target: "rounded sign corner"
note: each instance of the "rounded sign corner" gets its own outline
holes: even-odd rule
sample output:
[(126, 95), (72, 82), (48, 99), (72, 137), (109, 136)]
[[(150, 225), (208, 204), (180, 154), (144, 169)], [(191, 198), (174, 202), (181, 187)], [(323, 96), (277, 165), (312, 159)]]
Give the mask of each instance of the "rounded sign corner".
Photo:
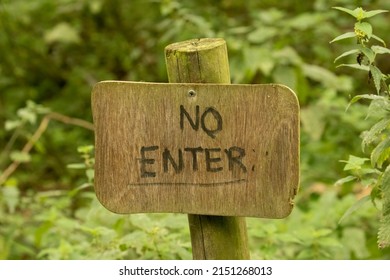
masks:
[(114, 203), (110, 203), (112, 202), (111, 200), (107, 200), (100, 196), (99, 194), (100, 193), (96, 191), (96, 186), (95, 188), (95, 193), (98, 200), (103, 207), (113, 213), (118, 214), (127, 214), (130, 212), (122, 211), (118, 210)]

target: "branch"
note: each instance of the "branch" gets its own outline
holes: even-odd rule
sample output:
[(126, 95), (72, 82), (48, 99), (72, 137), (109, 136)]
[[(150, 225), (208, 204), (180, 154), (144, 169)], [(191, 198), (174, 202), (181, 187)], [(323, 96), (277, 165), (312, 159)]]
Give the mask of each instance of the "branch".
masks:
[[(41, 122), (39, 126), (33, 135), (25, 145), (20, 152), (28, 154), (42, 135), (46, 130), (50, 121), (50, 120), (54, 120), (62, 122), (66, 124), (69, 124), (77, 126), (82, 127), (89, 130), (94, 131), (94, 126), (92, 123), (85, 121), (81, 119), (73, 118), (55, 112), (51, 112), (44, 117)], [(20, 161), (13, 161), (4, 171), (0, 176), (0, 185), (2, 185), (9, 177), (18, 168), (21, 163)]]
[(53, 112), (52, 112), (47, 115), (50, 119), (51, 119), (62, 122), (66, 124), (69, 124), (77, 126), (82, 127), (89, 130), (94, 131), (94, 125), (91, 123), (87, 121), (81, 119), (73, 118), (67, 116), (59, 113)]

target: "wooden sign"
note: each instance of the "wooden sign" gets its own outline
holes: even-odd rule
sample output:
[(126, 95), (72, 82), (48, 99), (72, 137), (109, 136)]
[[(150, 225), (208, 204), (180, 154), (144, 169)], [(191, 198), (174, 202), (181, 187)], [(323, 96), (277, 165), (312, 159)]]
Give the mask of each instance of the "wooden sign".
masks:
[(109, 210), (119, 213), (166, 212), (229, 216), (245, 216), (275, 218), (286, 217), (291, 211), (299, 180), (299, 107), (296, 96), (289, 88), (279, 85), (232, 85), (210, 84), (167, 84), (132, 82), (106, 81), (95, 85), (92, 94), (92, 105), (95, 128), (95, 191), (100, 202)]

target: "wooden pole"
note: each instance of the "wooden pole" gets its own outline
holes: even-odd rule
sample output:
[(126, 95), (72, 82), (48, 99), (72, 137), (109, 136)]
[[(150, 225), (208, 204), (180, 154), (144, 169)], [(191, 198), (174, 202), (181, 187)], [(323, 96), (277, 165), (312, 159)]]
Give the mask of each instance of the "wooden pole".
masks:
[[(230, 84), (230, 75), (226, 43), (223, 39), (206, 38), (190, 40), (169, 45), (165, 49), (165, 56), (169, 82), (172, 83), (217, 83)], [(193, 254), (194, 259), (220, 260), (229, 259), (249, 259), (250, 257), (248, 246), (246, 223), (245, 218), (241, 217), (209, 216), (188, 214)]]

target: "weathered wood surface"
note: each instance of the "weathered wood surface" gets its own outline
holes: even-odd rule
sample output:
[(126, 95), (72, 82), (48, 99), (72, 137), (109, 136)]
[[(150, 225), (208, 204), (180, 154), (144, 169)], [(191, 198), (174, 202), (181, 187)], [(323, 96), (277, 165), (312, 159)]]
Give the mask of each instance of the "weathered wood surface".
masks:
[(286, 87), (278, 85), (228, 85), (206, 84), (163, 84), (107, 81), (99, 83), (94, 88), (92, 98), (96, 143), (95, 189), (99, 200), (110, 210), (120, 213), (159, 212), (170, 212), (212, 215), (281, 218), (289, 215), (298, 184), (299, 165), (298, 122), (298, 106), (295, 94)]
[[(112, 82), (113, 88), (108, 82), (98, 84), (93, 91), (93, 110), (96, 129), (96, 154), (95, 187), (99, 199), (110, 210), (121, 213), (154, 212), (173, 212), (188, 213), (190, 228), (194, 259), (249, 259), (245, 218), (236, 216), (251, 216), (277, 218), (284, 217), (291, 211), (293, 198), (298, 187), (299, 153), (299, 142), (298, 107), (295, 96), (286, 88), (277, 86), (267, 86), (270, 92), (262, 90), (262, 97), (266, 104), (255, 104), (248, 94), (239, 99), (232, 97), (240, 92), (218, 97), (207, 97), (215, 94), (215, 90), (205, 90), (191, 84), (191, 92), (187, 85), (182, 85), (187, 92), (184, 97), (182, 91), (177, 93), (178, 97), (173, 97), (171, 91), (166, 98), (160, 98), (160, 92), (151, 91), (143, 97), (127, 96), (128, 83)], [(196, 83), (230, 83), (229, 67), (225, 40), (219, 39), (201, 39), (172, 44), (166, 48), (166, 60), (169, 79), (171, 83), (187, 82)], [(176, 173), (157, 184), (138, 185), (143, 180), (128, 174), (155, 173), (150, 167), (161, 166), (155, 171), (156, 176), (145, 176), (141, 178), (154, 178), (164, 173), (163, 154), (155, 159), (148, 158), (150, 150), (144, 148), (144, 154), (134, 158), (128, 153), (141, 150), (145, 139), (154, 143), (167, 145), (174, 150), (189, 144), (202, 148), (198, 153), (194, 150), (186, 151), (192, 158), (182, 161), (187, 170), (180, 175)], [(188, 126), (177, 129), (178, 110), (177, 106), (182, 104), (190, 112), (190, 106), (196, 113), (196, 104), (201, 114), (211, 107), (215, 108), (221, 116), (222, 124), (220, 131), (213, 113), (207, 115), (204, 119), (204, 126), (209, 133), (200, 127), (195, 131)], [(235, 160), (229, 174), (229, 156), (221, 145), (234, 145), (244, 145), (245, 156), (239, 159), (246, 166), (246, 173)], [(203, 166), (203, 176), (194, 175), (194, 154), (199, 157), (198, 164)], [(144, 169), (135, 173), (129, 171), (134, 162), (140, 163), (140, 158), (145, 164)], [(273, 116), (264, 118), (269, 107), (280, 113), (278, 120), (273, 120)], [(271, 95), (280, 96), (284, 92), (290, 96), (286, 105), (284, 101), (278, 102)], [(258, 112), (258, 116), (240, 114), (248, 109), (253, 112)], [(248, 127), (252, 123), (263, 123), (260, 130), (256, 127)], [(254, 144), (255, 150), (252, 154), (248, 144)], [(266, 140), (276, 135), (276, 143)], [(207, 157), (206, 150), (214, 147), (222, 150), (209, 150)], [(249, 86), (253, 92), (258, 92), (255, 86)], [(219, 184), (229, 179), (238, 181)], [(220, 174), (210, 175), (207, 171)], [(233, 98), (230, 102), (223, 100)], [(126, 103), (129, 98), (131, 105)]]
[(245, 217), (225, 216), (197, 215), (190, 214), (188, 216), (191, 238), (193, 259), (198, 260), (229, 260), (233, 259), (242, 260), (246, 260), (250, 259), (250, 254), (248, 244), (248, 237)]
[[(226, 42), (222, 39), (210, 39), (190, 40), (178, 43), (171, 44), (165, 48), (165, 56), (169, 80), (171, 83), (178, 82), (207, 83), (225, 83), (230, 84), (230, 74)], [(204, 215), (188, 214), (189, 225), (191, 234), (192, 252), (194, 259), (250, 259), (250, 254), (248, 246), (248, 241), (245, 217), (229, 216), (211, 216)]]

